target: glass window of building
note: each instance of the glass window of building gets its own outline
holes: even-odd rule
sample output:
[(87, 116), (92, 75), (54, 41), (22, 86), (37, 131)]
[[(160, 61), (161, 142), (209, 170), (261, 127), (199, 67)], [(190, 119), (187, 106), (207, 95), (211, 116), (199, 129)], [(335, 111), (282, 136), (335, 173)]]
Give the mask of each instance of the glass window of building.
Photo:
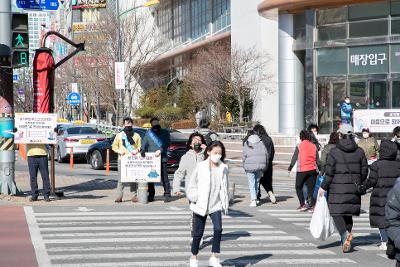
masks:
[(319, 10), (317, 12), (317, 25), (323, 25), (344, 22), (347, 20), (347, 7), (340, 7), (338, 8), (327, 9)]
[(383, 109), (388, 108), (387, 98), (387, 94), (388, 90), (386, 81), (372, 81), (371, 83), (370, 81), (369, 98), (369, 109)]
[(351, 47), (349, 49), (349, 74), (370, 74), (389, 73), (389, 49), (387, 45), (377, 45), (373, 46)]
[(339, 39), (346, 39), (347, 35), (347, 28), (345, 24), (341, 24), (339, 25), (334, 25), (319, 27), (318, 30), (318, 41), (338, 40)]
[(204, 35), (208, 32), (209, 25), (210, 8), (207, 0), (192, 0), (192, 33), (192, 39), (196, 39)]
[(393, 81), (392, 84), (392, 108), (400, 108), (400, 81)]
[(349, 24), (349, 37), (352, 38), (364, 37), (379, 36), (383, 36), (388, 35), (389, 30), (388, 29), (388, 22), (387, 18), (382, 20), (365, 21), (361, 22), (353, 22)]
[(324, 76), (343, 75), (347, 74), (347, 55), (346, 48), (328, 48), (324, 49), (317, 49), (317, 76)]
[(390, 3), (388, 2), (378, 2), (380, 3), (360, 4), (354, 5), (350, 5), (348, 9), (348, 17), (349, 21), (363, 20), (367, 19), (371, 19), (382, 18), (387, 17), (390, 13)]
[(183, 0), (182, 3), (182, 41), (185, 42), (191, 38), (191, 16), (190, 7), (191, 5), (190, 0)]

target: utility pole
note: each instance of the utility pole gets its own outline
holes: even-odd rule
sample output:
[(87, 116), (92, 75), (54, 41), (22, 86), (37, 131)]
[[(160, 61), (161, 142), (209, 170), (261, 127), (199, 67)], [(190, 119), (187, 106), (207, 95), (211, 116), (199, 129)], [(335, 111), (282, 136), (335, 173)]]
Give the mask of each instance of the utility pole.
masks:
[[(0, 57), (3, 59), (0, 62), (0, 100), (1, 104), (0, 111), (0, 129), (3, 129), (0, 133), (0, 171), (1, 193), (6, 195), (19, 193), (15, 183), (15, 157), (13, 132), (14, 126), (14, 114), (13, 91), (13, 81), (12, 77), (13, 73), (13, 69), (11, 63), (11, 52), (12, 42), (11, 25), (12, 21), (11, 4), (11, 0), (0, 0)], [(7, 63), (6, 59), (9, 59), (9, 64)]]
[[(120, 9), (119, 0), (116, 0), (116, 5), (117, 25), (117, 41), (118, 39), (117, 48), (117, 61), (120, 62), (122, 61), (122, 45), (121, 28)], [(117, 107), (116, 122), (116, 126), (118, 126), (120, 125), (119, 120), (120, 120), (122, 97), (122, 90), (118, 90), (118, 98)]]

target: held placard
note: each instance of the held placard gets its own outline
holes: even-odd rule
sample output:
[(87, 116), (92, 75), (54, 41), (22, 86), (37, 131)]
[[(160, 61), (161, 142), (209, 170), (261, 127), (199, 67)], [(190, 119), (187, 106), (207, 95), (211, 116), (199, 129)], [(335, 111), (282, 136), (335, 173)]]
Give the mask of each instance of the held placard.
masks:
[(146, 155), (143, 159), (140, 154), (134, 155), (128, 155), (122, 156), (121, 161), (121, 183), (130, 183), (143, 182), (156, 183), (161, 181), (161, 156), (155, 158), (155, 153), (146, 153)]

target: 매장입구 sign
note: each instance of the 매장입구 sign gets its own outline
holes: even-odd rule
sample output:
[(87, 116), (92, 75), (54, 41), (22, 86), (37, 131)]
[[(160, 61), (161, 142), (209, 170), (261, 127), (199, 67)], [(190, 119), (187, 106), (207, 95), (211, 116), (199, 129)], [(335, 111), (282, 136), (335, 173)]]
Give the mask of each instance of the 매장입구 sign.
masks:
[(121, 162), (121, 183), (143, 182), (147, 182), (154, 183), (161, 181), (161, 156), (155, 158), (155, 153), (146, 153), (146, 155), (143, 159), (140, 154), (136, 155), (126, 155), (122, 157)]
[(56, 144), (56, 134), (54, 130), (57, 126), (57, 114), (51, 113), (15, 113), (15, 126), (17, 129), (14, 138), (15, 143), (32, 144), (32, 143), (39, 144)]
[(400, 125), (400, 109), (362, 109), (354, 111), (354, 132), (361, 132), (363, 128), (368, 128), (373, 133), (391, 133), (396, 126)]

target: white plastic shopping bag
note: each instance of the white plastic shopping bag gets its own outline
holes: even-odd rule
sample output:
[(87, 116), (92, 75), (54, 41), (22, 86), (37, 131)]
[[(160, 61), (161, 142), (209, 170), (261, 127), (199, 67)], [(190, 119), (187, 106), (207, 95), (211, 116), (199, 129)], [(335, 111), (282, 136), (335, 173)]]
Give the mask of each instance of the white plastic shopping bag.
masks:
[(310, 231), (313, 237), (321, 240), (325, 240), (333, 234), (335, 230), (332, 217), (330, 215), (327, 202), (325, 196), (318, 195), (317, 201), (312, 218), (310, 224)]

